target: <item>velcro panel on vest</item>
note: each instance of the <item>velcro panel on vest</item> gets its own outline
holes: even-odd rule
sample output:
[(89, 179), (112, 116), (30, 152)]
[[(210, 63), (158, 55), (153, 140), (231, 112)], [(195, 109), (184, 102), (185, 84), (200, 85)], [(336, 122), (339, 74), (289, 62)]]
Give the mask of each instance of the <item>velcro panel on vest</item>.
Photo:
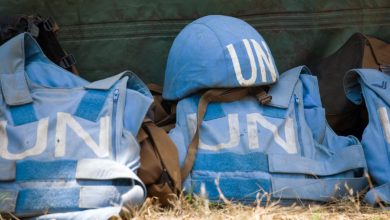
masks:
[[(268, 158), (266, 154), (259, 152), (254, 152), (250, 154), (244, 154), (244, 155), (232, 153), (216, 153), (210, 154), (198, 153), (197, 158), (194, 165), (193, 170), (203, 170), (217, 172), (234, 172), (239, 170), (243, 172), (260, 171), (267, 172), (269, 171), (268, 166)], [(234, 164), (234, 166), (231, 165)]]
[(66, 180), (71, 180), (75, 179), (75, 172), (77, 164), (77, 161), (73, 160), (66, 160), (46, 162), (37, 161), (29, 160), (24, 161), (18, 161), (16, 168), (16, 181), (30, 181), (59, 180), (57, 179)]
[[(203, 121), (207, 121), (216, 119), (221, 118), (226, 116), (226, 115), (221, 105), (221, 103), (217, 102), (209, 102), (207, 106), (206, 111), (204, 114), (204, 116)], [(196, 105), (197, 107), (199, 104), (200, 99), (200, 95), (197, 94), (197, 95), (192, 96), (191, 99), (193, 99), (193, 102), (197, 104)], [(194, 112), (195, 114), (197, 113), (195, 112)]]
[(86, 92), (81, 101), (75, 113), (76, 116), (83, 118), (87, 120), (96, 122), (100, 113), (104, 106), (106, 100), (111, 89), (121, 78), (125, 76), (125, 72), (118, 74), (113, 76), (102, 80), (96, 81), (85, 86)]
[(31, 102), (30, 104), (26, 104), (17, 106), (10, 106), (9, 109), (11, 113), (12, 119), (15, 126), (17, 126), (38, 121), (37, 117), (36, 117), (34, 108)]
[(346, 147), (337, 151), (328, 159), (324, 161), (313, 160), (313, 159), (302, 157), (298, 155), (276, 154), (272, 154), (268, 155), (269, 169), (270, 173), (287, 173), (306, 174), (320, 176), (325, 176), (332, 175), (359, 168), (365, 168), (366, 164), (362, 147), (359, 145), (352, 146)]
[(96, 90), (88, 89), (82, 99), (76, 111), (75, 115), (82, 118), (86, 119), (90, 121), (96, 122), (100, 113), (104, 106), (107, 97), (109, 93), (109, 91), (103, 90)]

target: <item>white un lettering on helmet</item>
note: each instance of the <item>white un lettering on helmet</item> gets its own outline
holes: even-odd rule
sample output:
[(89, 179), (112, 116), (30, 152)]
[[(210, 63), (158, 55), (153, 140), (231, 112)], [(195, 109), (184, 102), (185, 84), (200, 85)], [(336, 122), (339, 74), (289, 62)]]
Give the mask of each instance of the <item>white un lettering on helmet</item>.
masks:
[[(273, 82), (277, 81), (276, 80), (276, 69), (273, 62), (272, 57), (267, 45), (266, 45), (265, 41), (261, 41), (262, 47), (255, 39), (243, 39), (242, 42), (244, 45), (251, 68), (251, 75), (247, 80), (243, 76), (242, 70), (239, 59), (233, 44), (230, 44), (226, 46), (228, 50), (233, 66), (237, 80), (241, 86), (250, 86), (255, 84), (257, 78), (258, 68), (256, 64), (255, 59), (257, 59), (259, 67), (261, 74), (261, 82), (267, 82), (266, 67), (269, 71)], [(250, 45), (251, 43), (255, 51), (255, 55)]]

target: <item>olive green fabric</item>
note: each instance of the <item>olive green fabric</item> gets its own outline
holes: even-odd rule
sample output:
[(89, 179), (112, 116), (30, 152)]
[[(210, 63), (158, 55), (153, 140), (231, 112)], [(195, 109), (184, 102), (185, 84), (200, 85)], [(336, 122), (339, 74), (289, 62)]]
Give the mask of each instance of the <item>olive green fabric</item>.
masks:
[(61, 27), (59, 38), (65, 49), (75, 55), (81, 75), (89, 80), (94, 80), (106, 77), (126, 69), (130, 69), (140, 75), (144, 81), (162, 84), (163, 80), (168, 51), (175, 37), (184, 26), (196, 18), (211, 14), (221, 14), (234, 16), (245, 20), (256, 28), (263, 36), (270, 46), (280, 72), (300, 64), (309, 64), (336, 51), (354, 32), (361, 32), (390, 42), (390, 0), (346, 0), (342, 1), (312, 0), (257, 0), (130, 0), (0, 0), (0, 14), (7, 15), (21, 13), (28, 14), (39, 13), (43, 16), (52, 16)]

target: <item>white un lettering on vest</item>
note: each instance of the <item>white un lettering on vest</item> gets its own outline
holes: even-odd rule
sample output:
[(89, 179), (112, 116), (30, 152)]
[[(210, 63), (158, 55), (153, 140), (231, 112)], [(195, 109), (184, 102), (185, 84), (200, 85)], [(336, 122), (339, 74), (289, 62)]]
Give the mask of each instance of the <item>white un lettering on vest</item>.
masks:
[[(27, 157), (40, 155), (47, 149), (47, 145), (50, 144), (54, 145), (54, 157), (61, 157), (65, 156), (67, 147), (81, 147), (79, 146), (68, 146), (67, 133), (68, 128), (73, 130), (76, 135), (93, 151), (96, 156), (101, 158), (110, 156), (111, 131), (110, 122), (111, 120), (109, 116), (101, 117), (99, 123), (100, 127), (98, 144), (90, 135), (71, 114), (59, 112), (57, 116), (55, 133), (49, 131), (49, 118), (40, 119), (37, 123), (36, 134), (35, 132), (36, 140), (34, 146), (19, 153), (12, 153), (8, 150), (13, 146), (8, 146), (7, 121), (0, 121), (0, 156), (5, 159), (12, 160), (20, 160)], [(54, 138), (55, 143), (48, 143), (48, 135), (55, 135)], [(18, 133), (18, 130), (14, 131)]]
[[(278, 126), (272, 123), (259, 113), (250, 113), (246, 115), (246, 121), (247, 125), (246, 127), (248, 135), (247, 136), (249, 145), (248, 148), (251, 149), (256, 149), (260, 148), (258, 126), (260, 126), (271, 132), (273, 141), (282, 148), (289, 154), (295, 154), (298, 152), (297, 148), (297, 144), (295, 136), (294, 123), (292, 118), (287, 118), (284, 122), (285, 139), (283, 139), (278, 130)], [(207, 144), (203, 142), (200, 137), (199, 144), (199, 148), (204, 150), (217, 151), (230, 148), (239, 147), (241, 135), (240, 134), (240, 122), (237, 114), (227, 114), (228, 124), (228, 128), (227, 130), (229, 139), (227, 142), (217, 143), (213, 145)], [(196, 113), (187, 115), (188, 130), (189, 129), (192, 138), (195, 133), (197, 121)]]
[(249, 39), (243, 39), (242, 42), (244, 44), (246, 52), (250, 62), (251, 70), (251, 74), (249, 79), (244, 79), (242, 71), (240, 64), (239, 58), (237, 54), (233, 44), (230, 44), (226, 46), (228, 50), (233, 66), (237, 80), (241, 86), (248, 86), (253, 85), (256, 81), (258, 73), (258, 68), (255, 61), (255, 57), (252, 49), (250, 45), (251, 43), (255, 51), (256, 58), (260, 68), (261, 76), (261, 82), (267, 82), (266, 73), (266, 66), (269, 71), (273, 82), (277, 81), (276, 80), (276, 69), (272, 60), (272, 57), (269, 50), (267, 45), (266, 45), (265, 41), (261, 41), (262, 46), (256, 41), (252, 39), (248, 40)]

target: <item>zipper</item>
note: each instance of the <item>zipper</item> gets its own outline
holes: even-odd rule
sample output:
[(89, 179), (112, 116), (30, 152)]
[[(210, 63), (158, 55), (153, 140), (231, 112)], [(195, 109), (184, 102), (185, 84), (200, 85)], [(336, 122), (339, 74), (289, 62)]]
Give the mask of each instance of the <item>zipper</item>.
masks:
[(117, 128), (116, 130), (117, 109), (117, 105), (119, 98), (119, 89), (115, 89), (113, 95), (113, 109), (112, 116), (113, 116), (111, 120), (112, 120), (112, 147), (113, 159), (116, 160), (116, 145), (117, 141), (116, 132)]
[(297, 128), (298, 140), (300, 146), (301, 152), (301, 156), (304, 156), (304, 152), (303, 143), (301, 135), (301, 127), (299, 113), (299, 105), (300, 101), (299, 96), (298, 98), (296, 94), (294, 94), (294, 111), (297, 124)]

